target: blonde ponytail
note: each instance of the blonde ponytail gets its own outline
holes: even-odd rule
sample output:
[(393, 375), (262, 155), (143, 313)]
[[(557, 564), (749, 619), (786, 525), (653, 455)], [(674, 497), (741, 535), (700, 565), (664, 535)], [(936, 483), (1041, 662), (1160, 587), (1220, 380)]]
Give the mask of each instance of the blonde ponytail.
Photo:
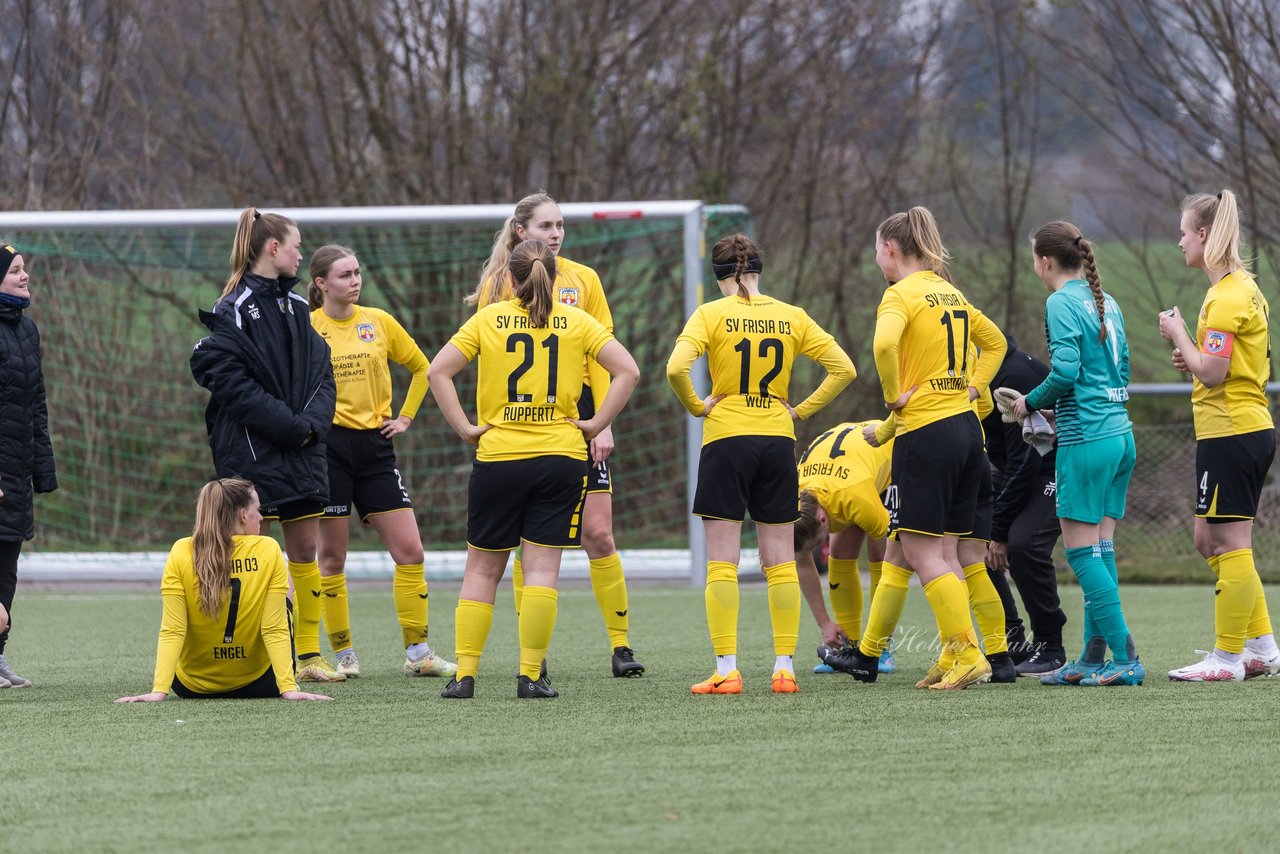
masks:
[(221, 294), (222, 298), (232, 292), (257, 260), (259, 254), (269, 239), (287, 240), (289, 230), (297, 227), (293, 220), (278, 214), (262, 213), (251, 207), (242, 212), (238, 220), (230, 257), (231, 273)]
[(537, 208), (546, 203), (556, 204), (555, 200), (543, 191), (525, 197), (518, 202), (513, 212), (496, 233), (491, 253), (485, 264), (476, 288), (463, 299), (467, 305), (485, 305), (503, 298), (507, 271), (512, 251), (521, 241), (516, 227), (527, 228)]
[(255, 490), (250, 482), (241, 478), (226, 478), (207, 483), (198, 494), (192, 538), (193, 565), (201, 613), (211, 617), (217, 616), (226, 598), (230, 582), (231, 556), (233, 545), (232, 537), (237, 532), (239, 511), (250, 506)]
[(554, 306), (553, 287), (556, 271), (556, 258), (549, 246), (539, 240), (526, 240), (517, 245), (510, 255), (509, 274), (514, 280), (513, 289), (514, 295), (529, 312), (532, 328), (545, 328)]
[(948, 263), (951, 257), (942, 242), (935, 218), (926, 207), (916, 206), (907, 211), (893, 214), (876, 229), (882, 240), (896, 242), (904, 256), (912, 257), (924, 262), (929, 269), (948, 282), (952, 281)]
[(1204, 246), (1203, 255), (1205, 269), (1250, 272), (1242, 251), (1242, 241), (1237, 198), (1232, 191), (1225, 189), (1215, 196), (1208, 194), (1197, 194), (1186, 197), (1181, 204), (1181, 211), (1185, 213), (1189, 211), (1193, 213), (1193, 224), (1196, 229), (1205, 228), (1208, 235)]

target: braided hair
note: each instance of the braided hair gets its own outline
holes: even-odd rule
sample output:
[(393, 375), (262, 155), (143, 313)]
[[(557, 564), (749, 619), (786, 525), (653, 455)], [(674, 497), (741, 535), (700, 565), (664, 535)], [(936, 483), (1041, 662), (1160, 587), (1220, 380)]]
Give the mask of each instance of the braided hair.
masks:
[(758, 261), (761, 257), (760, 247), (745, 235), (738, 233), (721, 239), (712, 247), (712, 264), (718, 267), (734, 264), (733, 276), (738, 288), (738, 296), (745, 298), (749, 297), (749, 293), (742, 281), (742, 274), (753, 271), (748, 268), (752, 261)]
[(1065, 270), (1081, 270), (1091, 292), (1100, 325), (1098, 340), (1105, 343), (1107, 336), (1104, 295), (1092, 245), (1074, 224), (1063, 221), (1054, 221), (1043, 226), (1032, 235), (1033, 251), (1036, 257), (1049, 257)]

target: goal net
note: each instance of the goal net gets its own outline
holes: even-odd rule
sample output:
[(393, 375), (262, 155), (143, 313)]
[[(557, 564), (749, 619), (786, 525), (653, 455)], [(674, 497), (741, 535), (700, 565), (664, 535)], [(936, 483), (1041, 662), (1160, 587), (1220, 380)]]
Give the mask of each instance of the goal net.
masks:
[[(191, 347), (204, 333), (196, 309), (212, 307), (229, 272), (228, 258), (238, 210), (0, 214), (0, 236), (24, 254), (32, 275), (32, 316), (40, 324), (50, 419), (61, 489), (37, 500), (37, 538), (24, 555), (25, 578), (33, 566), (55, 576), (104, 578), (154, 577), (171, 542), (190, 533), (196, 490), (214, 474), (203, 421), (207, 393), (193, 382), (188, 364)], [(631, 551), (659, 550), (651, 560), (673, 577), (689, 574), (690, 525), (687, 510), (689, 421), (665, 383), (664, 364), (691, 305), (698, 303), (703, 282), (712, 287), (704, 240), (751, 227), (748, 212), (737, 206), (706, 207), (696, 202), (563, 204), (567, 222), (564, 255), (598, 270), (619, 336), (642, 368), (642, 380), (617, 426), (614, 518), (618, 547)], [(353, 247), (365, 275), (362, 303), (390, 310), (431, 357), (471, 313), (463, 298), (473, 287), (510, 205), (400, 208), (280, 209), (299, 223), (305, 256), (326, 242)], [(467, 485), (473, 449), (458, 440), (428, 399), (410, 430), (397, 438), (397, 454), (428, 552), (428, 574), (458, 576), (464, 544)], [(352, 575), (389, 575), (391, 566), (371, 528), (352, 524)], [(394, 405), (402, 401), (409, 374), (393, 365)], [(473, 367), (458, 377), (463, 403), (474, 401)]]

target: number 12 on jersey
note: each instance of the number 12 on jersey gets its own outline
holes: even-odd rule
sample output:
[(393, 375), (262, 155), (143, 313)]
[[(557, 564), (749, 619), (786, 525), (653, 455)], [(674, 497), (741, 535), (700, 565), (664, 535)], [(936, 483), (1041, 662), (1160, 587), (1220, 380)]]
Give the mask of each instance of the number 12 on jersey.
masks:
[[(757, 350), (759, 359), (768, 360), (772, 354), (772, 364), (760, 377), (757, 390), (760, 397), (769, 397), (769, 384), (777, 378), (783, 369), (784, 351), (783, 341), (776, 338), (765, 338), (760, 340)], [(753, 393), (750, 382), (752, 359), (752, 348), (750, 339), (743, 338), (732, 348), (741, 354), (741, 364), (739, 394), (746, 395)]]

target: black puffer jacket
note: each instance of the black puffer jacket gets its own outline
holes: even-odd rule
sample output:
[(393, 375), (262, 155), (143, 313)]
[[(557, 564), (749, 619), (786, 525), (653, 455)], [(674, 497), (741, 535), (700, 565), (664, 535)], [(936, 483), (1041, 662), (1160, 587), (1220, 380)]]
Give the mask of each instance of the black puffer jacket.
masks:
[[(328, 501), (328, 470), (324, 440), (333, 421), (336, 395), (328, 344), (312, 329), (307, 301), (291, 291), (297, 278), (273, 280), (247, 274), (234, 291), (218, 301), (213, 313), (200, 311), (200, 319), (213, 333), (197, 342), (190, 361), (195, 380), (212, 394), (204, 417), (218, 477), (242, 476), (252, 481), (264, 506), (299, 500)], [(310, 433), (316, 437), (304, 447)]]
[(0, 489), (4, 493), (0, 500), (0, 541), (28, 540), (34, 536), (33, 493), (53, 492), (58, 487), (48, 423), (45, 390), (42, 375), (39, 332), (36, 324), (15, 305), (0, 304)]

